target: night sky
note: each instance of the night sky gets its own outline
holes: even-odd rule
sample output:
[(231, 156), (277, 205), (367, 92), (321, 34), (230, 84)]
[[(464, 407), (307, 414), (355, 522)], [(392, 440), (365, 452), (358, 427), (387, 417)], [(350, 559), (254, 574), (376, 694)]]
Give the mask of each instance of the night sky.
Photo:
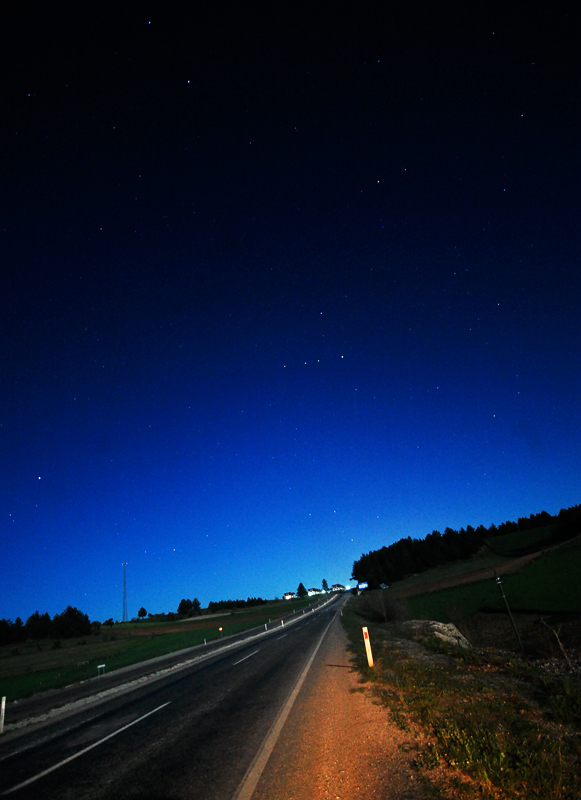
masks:
[(175, 611), (182, 597), (208, 601), (249, 596), (274, 597), (303, 584), (348, 583), (355, 558), (406, 536), (499, 522), (581, 503), (580, 332), (580, 103), (576, 3), (447, 3), (316, 4), (276, 2), (264, 7), (244, 3), (96, 4), (21, 4), (1, 22), (0, 175), (1, 352), (0, 465), (1, 618), (60, 612), (70, 603), (95, 619), (122, 617), (123, 562), (127, 562), (128, 611)]

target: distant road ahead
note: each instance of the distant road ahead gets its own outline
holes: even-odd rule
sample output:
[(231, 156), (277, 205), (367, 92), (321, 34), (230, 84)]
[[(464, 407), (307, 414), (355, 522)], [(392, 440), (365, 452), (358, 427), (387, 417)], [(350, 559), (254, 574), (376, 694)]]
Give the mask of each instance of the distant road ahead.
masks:
[(0, 797), (90, 800), (126, 798), (145, 800), (206, 800), (231, 800), (239, 788), (248, 769), (334, 615), (345, 600), (340, 599), (322, 610), (306, 614), (298, 622), (277, 629), (270, 635), (211, 657), (207, 660), (75, 715), (0, 745)]

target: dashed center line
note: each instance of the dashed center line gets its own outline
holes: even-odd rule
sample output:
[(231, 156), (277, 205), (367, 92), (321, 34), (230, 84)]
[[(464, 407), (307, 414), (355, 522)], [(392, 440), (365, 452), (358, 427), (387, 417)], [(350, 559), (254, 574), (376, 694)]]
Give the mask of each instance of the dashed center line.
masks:
[(259, 650), (258, 650), (248, 655), (236, 662), (234, 662), (233, 666), (235, 666), (241, 663), (249, 658), (259, 652)]
[(170, 702), (167, 702), (162, 705), (131, 722), (98, 741), (92, 744), (73, 755), (17, 785), (1, 793), (4, 796), (32, 783), (70, 762), (89, 751), (148, 717), (167, 706)]

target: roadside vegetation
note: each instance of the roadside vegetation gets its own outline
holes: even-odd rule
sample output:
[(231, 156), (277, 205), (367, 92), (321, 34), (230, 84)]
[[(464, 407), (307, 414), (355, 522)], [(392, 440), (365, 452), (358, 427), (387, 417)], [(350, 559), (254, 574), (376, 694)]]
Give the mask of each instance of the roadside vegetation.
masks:
[(97, 667), (103, 663), (107, 672), (184, 649), (201, 645), (275, 621), (292, 613), (298, 613), (313, 603), (320, 601), (318, 596), (288, 601), (271, 601), (239, 610), (166, 622), (142, 621), (96, 626), (81, 636), (61, 639), (36, 639), (0, 646), (0, 695), (11, 701), (27, 697), (39, 691), (59, 688), (97, 676)]
[[(365, 691), (385, 707), (394, 723), (410, 732), (415, 765), (426, 782), (426, 797), (453, 798), (568, 800), (581, 797), (581, 624), (581, 592), (578, 581), (581, 567), (580, 538), (555, 546), (554, 531), (547, 525), (544, 537), (539, 529), (531, 530), (529, 542), (524, 532), (512, 531), (495, 539), (497, 553), (511, 554), (515, 558), (551, 543), (551, 549), (533, 560), (523, 562), (520, 571), (501, 577), (520, 641), (516, 637), (489, 561), (487, 579), (463, 584), (463, 576), (471, 571), (479, 557), (490, 559), (489, 548), (472, 558), (417, 575), (393, 585), (392, 589), (367, 592), (351, 599), (342, 616)], [(472, 646), (464, 649), (435, 637), (435, 627), (418, 620), (454, 623)], [(368, 627), (375, 663), (372, 669), (367, 666), (361, 627)], [(437, 591), (437, 574), (448, 588)], [(448, 586), (453, 572), (460, 586)]]
[[(357, 667), (367, 688), (375, 700), (385, 706), (396, 725), (415, 734), (415, 766), (423, 775), (429, 795), (435, 798), (507, 798), (569, 799), (581, 797), (578, 779), (581, 756), (581, 681), (578, 673), (519, 658), (513, 653), (490, 648), (463, 650), (430, 636), (419, 636), (401, 622), (378, 623), (367, 620), (367, 609), (361, 607), (361, 598), (352, 598), (343, 615)], [(371, 670), (367, 665), (361, 631), (362, 624), (368, 627), (375, 663)]]

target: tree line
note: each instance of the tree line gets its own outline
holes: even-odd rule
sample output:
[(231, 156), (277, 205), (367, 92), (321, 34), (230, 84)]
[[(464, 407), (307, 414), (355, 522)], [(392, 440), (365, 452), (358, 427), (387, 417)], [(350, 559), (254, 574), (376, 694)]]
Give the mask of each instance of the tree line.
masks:
[(485, 540), (506, 534), (538, 528), (557, 523), (558, 527), (555, 532), (555, 541), (563, 540), (579, 533), (581, 526), (581, 504), (561, 510), (558, 515), (552, 516), (545, 511), (525, 517), (519, 518), (517, 522), (507, 521), (497, 526), (493, 524), (487, 528), (481, 524), (477, 529), (469, 525), (464, 529), (457, 530), (447, 527), (443, 534), (436, 530), (423, 539), (403, 538), (393, 544), (363, 555), (353, 563), (352, 578), (360, 582), (367, 582), (370, 588), (378, 588), (383, 584), (389, 584), (434, 567), (453, 561), (467, 558), (476, 553), (483, 545)]
[(92, 627), (100, 626), (100, 623), (91, 623), (88, 616), (76, 608), (69, 606), (61, 613), (55, 615), (52, 619), (48, 613), (41, 614), (36, 610), (24, 623), (18, 616), (14, 622), (6, 619), (0, 619), (0, 645), (18, 643), (30, 639), (34, 640), (47, 639), (64, 639), (89, 635), (92, 631)]
[(231, 610), (247, 608), (266, 604), (268, 600), (257, 597), (248, 597), (247, 600), (240, 599), (238, 600), (232, 600), (210, 601), (208, 606), (208, 610), (210, 613), (214, 613), (225, 610)]

